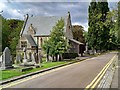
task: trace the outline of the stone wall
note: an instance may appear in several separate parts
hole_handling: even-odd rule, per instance
[[[116,67],[118,64],[118,56],[116,56],[113,62],[107,70],[105,74],[98,85],[97,88],[110,88],[112,82],[113,76],[115,72]]]

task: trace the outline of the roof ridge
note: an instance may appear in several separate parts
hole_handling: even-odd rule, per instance
[[[28,18],[40,17],[46,17],[44,18],[49,17],[47,18],[52,17],[65,17],[66,16],[67,18],[67,15],[60,15],[62,16],[58,15],[60,16],[33,16]]]

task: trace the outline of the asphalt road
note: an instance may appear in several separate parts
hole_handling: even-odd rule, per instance
[[[25,80],[24,82],[13,84],[15,85],[8,88],[85,88],[99,73],[102,69],[116,53],[110,53],[108,54],[103,55],[93,58],[92,58],[88,60],[83,61],[79,63],[73,64],[61,69],[55,70],[52,72],[48,73],[44,75],[39,76],[39,75],[34,78],[30,77],[28,77],[32,79],[29,80]]]

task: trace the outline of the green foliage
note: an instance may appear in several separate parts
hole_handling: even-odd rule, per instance
[[[73,27],[72,25],[73,38],[78,41],[84,43],[85,43],[85,37],[83,36],[84,28],[82,26],[78,25],[74,25]]]
[[[99,49],[106,50],[110,47],[108,47],[109,43],[108,45],[109,41],[108,42],[109,38],[109,32],[110,30],[109,25],[103,24],[107,21],[107,17],[109,10],[108,4],[107,0],[104,2],[98,2],[98,6],[97,4],[98,7],[97,7],[99,11],[98,14],[99,15],[101,16],[96,18],[98,19],[98,23],[97,21],[98,25],[99,26],[97,26],[99,30],[98,32],[100,35],[99,39],[98,37],[99,43],[98,41]]]
[[[98,10],[97,9],[97,5],[96,0],[95,0],[91,2],[88,10],[89,14],[88,23],[89,26],[88,31],[88,44],[90,48],[96,48],[97,44],[96,42],[97,42],[96,32],[97,34],[96,25],[97,27],[96,23],[97,19],[96,18],[96,14]]]
[[[120,0],[118,3],[118,18],[117,22],[118,24],[117,23],[118,27],[118,44],[120,49]]]
[[[61,54],[65,52],[67,48],[67,42],[64,35],[64,21],[61,17],[61,20],[58,20],[57,24],[56,22],[56,26],[54,26],[51,32],[50,37],[48,41],[45,41],[44,46],[43,44],[43,49],[44,49],[46,53],[52,56],[55,56]]]
[[[88,41],[88,33],[89,32],[85,31],[84,30],[83,35],[85,39],[85,43],[89,42]]]
[[[2,18],[3,18],[0,14],[0,56],[2,53]]]
[[[9,47],[13,55],[14,54],[15,56],[16,48],[16,47],[18,43],[19,38],[19,34],[21,30],[23,23],[24,22],[20,20],[10,19],[8,20],[4,18],[2,20],[2,51],[6,48],[4,47]]]
[[[79,54],[77,53],[63,53],[63,58],[66,59],[73,59],[80,56],[77,55]]]
[[[108,3],[107,0],[104,1],[106,2],[96,2],[96,0],[93,1],[95,2],[91,2],[89,8],[89,20],[87,21],[89,21],[88,25],[89,23],[88,34],[88,40],[87,40],[90,48],[91,47],[93,49],[105,50],[112,49],[116,49],[118,43],[117,39],[118,41],[117,36],[118,38],[117,31],[118,30],[117,27],[118,29],[117,24],[119,22],[114,22],[114,20],[116,17],[116,12],[115,10],[111,11],[109,11]]]

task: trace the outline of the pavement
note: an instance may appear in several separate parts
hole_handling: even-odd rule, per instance
[[[119,76],[120,70],[120,51],[118,54],[118,60],[117,64],[113,78],[111,85],[111,88],[116,88],[120,90],[120,74]]]
[[[115,54],[116,56],[116,53],[108,53],[110,54],[101,55],[97,57],[91,58],[91,59],[76,63],[62,67],[55,69],[53,69],[49,71],[35,75],[24,78],[25,79],[18,80],[14,82],[8,83],[10,84],[3,85],[3,88],[84,88],[91,83],[91,82],[99,73],[103,68],[111,59]]]
[[[111,88],[118,88],[118,68],[116,68],[113,78],[111,85]]]

